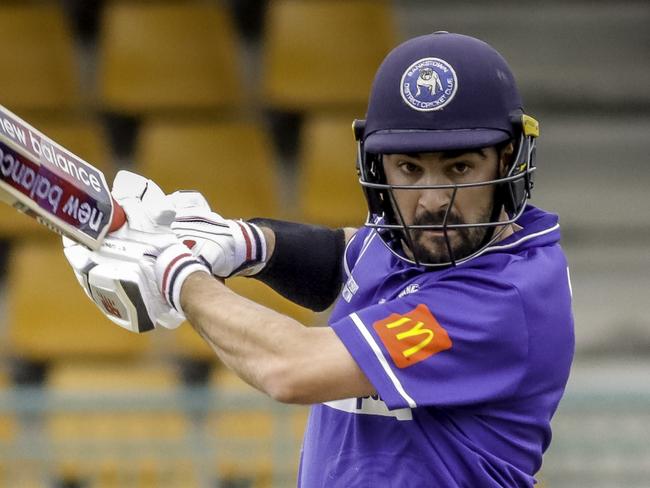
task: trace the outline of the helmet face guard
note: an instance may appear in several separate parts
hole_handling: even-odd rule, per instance
[[[460,264],[478,256],[489,246],[497,241],[508,225],[516,222],[523,212],[533,186],[533,174],[535,170],[535,143],[540,131],[537,121],[528,115],[517,113],[510,118],[515,136],[513,156],[505,175],[492,180],[469,183],[436,185],[394,185],[388,183],[383,166],[383,154],[367,152],[364,146],[365,120],[356,120],[353,125],[357,146],[357,170],[369,210],[369,215],[366,226],[377,229],[383,241],[393,254],[410,263],[428,267],[445,267]],[[395,191],[443,191],[451,194],[443,220],[436,225],[424,224],[407,224],[395,197]],[[494,200],[490,218],[482,222],[462,223],[450,222],[449,217],[459,192],[466,189],[494,186]],[[423,231],[437,231],[442,233],[447,253],[446,258],[431,262],[417,252],[414,235]],[[485,229],[483,240],[473,249],[457,255],[454,251],[449,233],[456,229],[459,234],[472,228]]]

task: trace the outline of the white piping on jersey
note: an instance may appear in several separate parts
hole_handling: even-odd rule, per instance
[[[349,278],[351,276],[351,272],[348,265],[347,260],[347,256],[348,250],[350,246],[357,236],[358,234],[358,230],[350,239],[347,243],[345,247],[344,254],[343,262],[344,266],[344,270]]]
[[[368,248],[373,239],[376,237],[377,233],[374,229],[372,231],[366,238],[363,245],[358,257],[355,263],[358,263],[361,258]]]
[[[355,261],[354,266],[357,264],[369,246],[369,245],[376,235],[376,231],[373,229],[365,238],[362,247],[358,256]],[[351,238],[346,247],[344,254],[344,268],[348,277],[351,277],[351,272],[348,266],[347,259],[346,259],[349,246],[357,235],[355,232],[355,235]]]
[[[487,252],[503,250],[512,248],[522,243],[532,239],[552,232],[560,228],[559,223],[554,225],[554,226],[536,233],[526,235],[520,239],[511,243],[503,245],[496,245],[488,247],[476,255],[473,259],[482,255]]]
[[[397,377],[390,367],[379,347],[363,323],[363,322],[356,313],[351,313],[350,317],[368,344],[371,348],[383,369],[391,381],[394,387],[399,394],[407,403],[410,408],[416,408],[417,406],[415,400],[408,395]]]

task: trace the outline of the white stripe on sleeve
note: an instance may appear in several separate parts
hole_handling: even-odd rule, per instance
[[[353,313],[349,316],[373,351],[376,357],[398,393],[407,403],[410,408],[416,408],[417,406],[415,400],[408,395],[397,377],[390,367],[376,342],[364,325],[362,321],[356,313]]]

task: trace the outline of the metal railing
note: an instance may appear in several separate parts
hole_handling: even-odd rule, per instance
[[[52,392],[39,388],[15,388],[0,392],[0,486],[22,486],[25,476],[36,480],[34,486],[51,486],[54,480],[71,477],[80,480],[82,486],[120,486],[249,487],[282,487],[295,486],[302,430],[299,425],[306,417],[307,407],[282,405],[256,393],[223,393],[208,387],[181,387],[171,391],[109,394],[66,393]],[[185,421],[182,435],[164,438],[149,431],[135,439],[128,435],[122,440],[117,435],[101,438],[93,437],[53,435],[48,423],[59,414],[80,422],[97,422],[102,413],[113,417],[110,425],[115,425],[117,415],[153,415],[171,413]],[[246,423],[246,413],[262,415],[272,424],[272,435],[216,436],[208,426],[218,418],[233,413],[237,415],[237,422]],[[230,468],[222,462],[225,458],[238,465]]]

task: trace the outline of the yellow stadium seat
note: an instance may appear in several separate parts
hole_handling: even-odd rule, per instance
[[[104,172],[107,182],[111,185],[115,172],[110,157],[110,151],[101,124],[95,119],[72,117],[57,118],[38,116],[31,116],[27,121],[34,127],[78,156]],[[9,239],[28,237],[42,237],[48,230],[34,220],[19,214],[12,208],[2,204],[0,208],[0,238]]]
[[[276,189],[276,177],[271,145],[267,135],[258,125],[246,122],[223,122],[179,121],[151,120],[143,126],[137,145],[135,170],[155,181],[167,192],[183,189],[199,190],[218,213],[229,218],[246,218],[256,216],[279,216],[278,193]]]
[[[293,318],[304,325],[311,325],[314,318],[314,313],[307,309],[299,306],[286,299],[277,293],[268,286],[261,282],[252,278],[236,277],[237,278],[228,279],[226,283],[228,287],[238,294],[248,298],[253,301]]]
[[[264,284],[254,279],[238,277],[227,280],[227,286],[237,293],[249,299],[293,318],[304,325],[310,325],[314,322],[315,314],[309,310],[299,306],[282,297]],[[199,335],[189,324],[185,324],[181,327],[171,331],[157,331],[159,335],[166,335],[163,346],[166,351],[179,356],[211,361],[217,361],[216,353]]]
[[[60,240],[35,242],[30,241],[12,247],[9,257],[9,268],[7,278],[7,331],[6,352],[16,356],[39,360],[44,360],[76,356],[97,357],[102,356],[106,357],[131,356],[146,352],[150,343],[150,336],[146,334],[138,335],[129,332],[110,322],[89,300],[79,285],[63,254]]]
[[[356,170],[356,145],[351,128],[354,115],[342,115],[314,114],[307,118],[301,134],[300,149],[299,185],[298,196],[302,219],[311,222],[334,227],[347,226],[360,226],[366,221],[367,208]]]
[[[181,327],[173,330],[160,330],[156,331],[158,336],[161,337],[160,348],[164,353],[183,358],[190,358],[213,363],[217,361],[217,356],[213,350],[188,323],[184,323]]]
[[[191,456],[185,445],[190,427],[189,420],[180,409],[167,403],[179,385],[176,371],[167,365],[148,363],[77,361],[55,363],[49,374],[46,385],[49,394],[55,398],[59,396],[80,399],[85,405],[81,408],[56,408],[47,415],[45,431],[51,444],[57,472],[63,478],[95,478],[99,486],[169,486],[162,478],[176,475],[177,470],[186,476],[186,486],[197,486],[188,467]],[[146,400],[149,407],[130,404],[128,398]],[[177,455],[169,456],[175,450],[179,451]],[[161,404],[154,403],[157,395]],[[116,407],[106,409],[107,403]]]
[[[99,99],[104,108],[118,113],[135,114],[184,109],[223,109],[239,107],[244,89],[240,81],[238,46],[234,27],[225,10],[213,2],[147,2],[113,1],[106,6],[103,17],[99,56]]]
[[[25,424],[21,425],[20,413],[20,406],[17,410],[0,410],[0,487],[42,488],[45,479],[42,472],[42,464],[30,458],[30,454],[16,448],[22,440],[26,430],[31,430]],[[6,370],[0,366],[0,396],[11,398],[13,386]]]
[[[344,2],[327,0],[275,0],[270,2],[266,20],[263,59],[263,100],[270,107],[281,110],[301,112],[333,107],[365,107],[373,77],[383,58],[395,44],[397,36],[390,2],[379,0],[348,0]]]
[[[307,406],[284,405],[276,403],[247,384],[233,372],[223,367],[213,372],[210,383],[222,400],[221,410],[209,416],[207,424],[208,432],[218,440],[217,463],[221,479],[245,479],[255,488],[278,486],[275,482],[280,479],[287,482],[286,486],[295,486],[295,478],[298,468],[299,455],[305,424],[309,410]]]
[[[15,1],[13,4],[0,6],[0,30],[3,40],[0,44],[0,64],[2,71],[0,78],[0,103],[15,111],[27,110],[50,111],[75,108],[80,102],[76,63],[73,40],[60,7],[53,2],[36,4],[25,2],[24,6]]]
[[[10,443],[15,438],[16,432],[16,426],[10,412],[0,411],[0,445]],[[4,369],[0,369],[0,394],[7,394],[11,386],[6,372]]]
[[[4,486],[3,480],[7,478],[9,472],[12,468],[12,463],[7,461],[1,453],[10,450],[15,443],[18,432],[18,428],[15,417],[13,412],[0,410],[0,486]],[[6,373],[3,369],[0,369],[0,395],[7,395],[11,386]]]
[[[273,414],[269,407],[271,400],[247,384],[227,368],[219,368],[212,374],[211,387],[217,390],[224,402],[234,402],[230,407],[210,415],[207,421],[207,428],[210,436],[219,440],[216,461],[220,479],[244,479],[254,488],[270,488],[273,465],[273,438],[277,433]],[[245,405],[241,409],[238,404]]]

